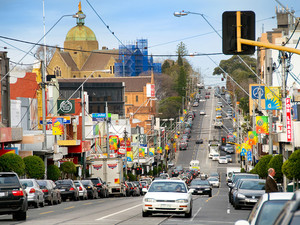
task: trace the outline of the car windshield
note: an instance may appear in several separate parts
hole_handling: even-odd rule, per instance
[[[233,179],[233,183],[235,183],[237,180],[242,179],[258,179],[259,177],[258,175],[254,174],[244,174],[242,175],[235,175]]]
[[[211,173],[210,176],[219,176],[218,173]]]
[[[259,213],[256,223],[256,225],[269,225],[273,224],[273,223],[281,210],[286,202],[288,200],[274,200],[272,201],[268,201],[264,203]]]
[[[91,181],[89,180],[81,180],[81,183],[84,185],[91,185]]]
[[[211,177],[206,180],[213,181],[218,181],[218,178],[214,177]]]
[[[154,182],[150,187],[148,192],[174,192],[187,193],[187,190],[184,184],[185,183],[179,182]]]
[[[222,157],[224,156],[220,157],[220,159],[226,159],[226,157]]]
[[[240,184],[239,189],[256,190],[265,190],[265,182],[263,181],[244,181]]]
[[[191,186],[202,185],[210,185],[208,181],[209,180],[192,180],[191,185]]]

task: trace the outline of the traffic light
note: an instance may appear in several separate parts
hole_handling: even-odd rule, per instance
[[[222,137],[221,140],[222,145],[226,145],[226,137]]]
[[[171,138],[171,143],[174,143],[174,138]]]
[[[255,46],[245,45],[241,45],[242,52],[237,52],[237,20],[236,11],[227,11],[223,13],[222,18],[222,28],[223,50],[223,54],[228,55],[247,55],[254,54],[255,50]],[[255,41],[255,13],[252,11],[241,11],[241,38],[244,39],[251,40]]]

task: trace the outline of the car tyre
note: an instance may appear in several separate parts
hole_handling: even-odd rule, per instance
[[[27,216],[26,210],[25,212],[23,211],[19,211],[21,212],[15,213],[13,215],[13,220],[20,220],[18,221],[22,220],[26,220]]]
[[[50,202],[49,200],[48,205],[54,205],[54,202],[53,197],[52,195]]]
[[[149,212],[145,211],[147,212],[142,211],[142,217],[148,217],[149,216]]]
[[[234,206],[235,207],[233,208],[237,210],[242,208],[238,205],[234,203],[233,202]]]
[[[212,197],[212,192],[210,192],[209,195],[209,197]]]
[[[35,202],[34,203],[34,208],[39,208],[39,201]]]
[[[44,207],[45,205],[45,201],[44,200],[38,204],[40,204],[40,207]]]
[[[189,213],[185,213],[185,218],[191,218],[192,216],[192,208],[191,206],[190,211]]]

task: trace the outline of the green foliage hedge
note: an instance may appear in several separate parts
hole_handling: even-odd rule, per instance
[[[61,172],[59,168],[57,167],[59,166],[53,165],[49,165],[47,169],[47,179],[54,180],[58,180],[60,178],[61,174]]]
[[[0,158],[0,171],[5,172],[12,172],[12,171],[16,173],[20,176],[24,175],[25,171],[25,164],[23,160],[20,156],[13,153],[9,153],[2,155]]]
[[[42,179],[44,177],[45,171],[45,166],[43,161],[39,156],[35,156],[35,155],[33,156],[28,156],[24,158],[23,159],[23,160],[25,164],[25,172],[28,178]]]

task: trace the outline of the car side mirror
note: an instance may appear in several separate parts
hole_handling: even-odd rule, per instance
[[[25,190],[27,188],[27,184],[22,184],[22,186]]]

